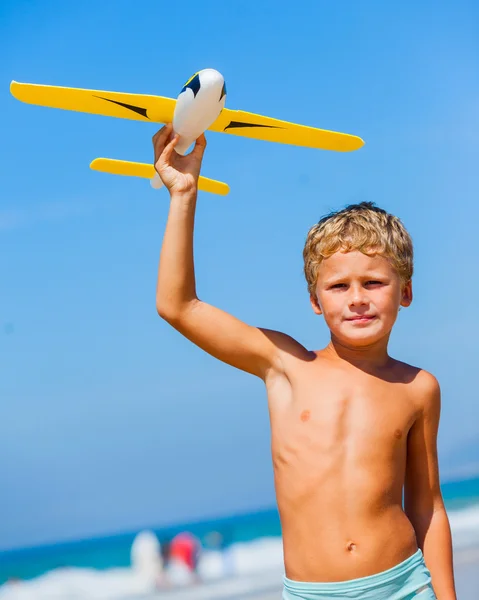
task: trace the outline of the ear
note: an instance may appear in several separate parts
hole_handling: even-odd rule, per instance
[[[315,314],[320,315],[322,314],[322,310],[318,300],[316,296],[310,295],[310,301],[312,308],[315,313]]]
[[[413,297],[412,286],[412,282],[410,279],[403,287],[400,305],[404,307],[408,307],[412,303]]]

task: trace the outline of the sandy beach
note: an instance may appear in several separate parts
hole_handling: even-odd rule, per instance
[[[458,552],[454,559],[455,567],[456,588],[458,600],[479,600],[479,547],[472,550],[465,550]]]

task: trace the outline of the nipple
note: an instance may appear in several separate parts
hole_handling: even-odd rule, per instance
[[[309,410],[305,410],[301,413],[300,418],[302,422],[307,422],[310,418],[311,414]]]

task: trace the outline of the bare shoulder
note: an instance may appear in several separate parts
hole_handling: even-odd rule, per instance
[[[294,359],[303,360],[311,360],[315,358],[315,354],[307,349],[299,342],[291,336],[282,332],[269,329],[261,328],[259,329],[266,338],[274,345],[278,352],[279,370],[285,371],[289,362]]]
[[[441,398],[440,385],[436,377],[428,371],[421,369],[415,381],[415,389],[414,387],[415,398],[419,405],[425,415],[431,414],[438,414],[440,410]]]
[[[278,331],[260,328],[260,332],[269,340],[270,345],[274,346],[275,350],[275,360],[270,362],[269,368],[265,371],[263,379],[268,392],[268,401],[270,410],[278,406],[284,406],[287,401],[292,399],[292,387],[295,376],[301,370],[301,366],[316,359],[316,353],[308,350],[303,345],[290,335]]]
[[[418,391],[428,395],[436,393],[439,389],[439,383],[436,377],[431,373],[423,369],[419,369],[418,375],[416,379],[416,384],[418,388]]]
[[[260,331],[281,351],[300,358],[311,355],[311,351],[309,351],[293,337],[285,333],[275,330],[260,328]]]
[[[402,379],[403,383],[407,384],[411,395],[418,407],[422,409],[430,409],[438,406],[440,402],[440,386],[436,377],[431,373],[421,368],[395,360],[397,372],[402,374]]]

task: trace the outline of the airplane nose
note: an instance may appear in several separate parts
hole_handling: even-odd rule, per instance
[[[187,81],[177,99],[173,117],[173,126],[175,133],[179,134],[180,138],[175,150],[178,154],[184,155],[197,138],[215,122],[224,106],[226,98],[226,89],[223,75],[214,69],[203,69]]]

